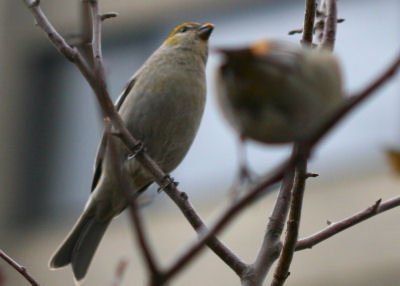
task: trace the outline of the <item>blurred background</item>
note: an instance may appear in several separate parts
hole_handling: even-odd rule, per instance
[[[0,248],[24,265],[43,285],[74,285],[70,268],[52,272],[47,269],[48,259],[70,229],[83,208],[89,194],[94,158],[102,127],[96,101],[87,84],[74,66],[61,57],[33,22],[33,18],[21,1],[6,0],[0,2],[0,201]],[[116,11],[120,16],[104,23],[103,50],[111,94],[116,98],[130,77],[176,25],[185,21],[212,22],[216,27],[210,39],[210,48],[247,44],[257,39],[270,38],[299,42],[301,35],[288,36],[288,31],[302,26],[305,1],[207,0],[125,1],[127,0],[99,1],[103,12]],[[369,206],[379,198],[387,199],[400,193],[400,178],[393,174],[385,158],[385,148],[400,148],[400,78],[399,73],[372,98],[357,109],[324,140],[311,160],[309,170],[321,176],[308,180],[300,236],[310,235],[324,227],[327,219],[333,221],[341,219]],[[400,285],[400,234],[399,207],[348,230],[313,248],[296,253],[287,285]],[[173,174],[202,216],[210,223],[228,204],[229,191],[237,171],[236,137],[219,113],[215,104],[213,80],[219,57],[211,51],[207,68],[208,100],[201,128],[189,154]],[[346,91],[350,94],[359,90],[378,75],[391,61],[400,50],[400,1],[347,0],[338,2],[338,16],[346,19],[338,28],[335,52],[342,63]],[[123,285],[145,285],[146,274],[134,241],[129,218],[124,214],[115,220],[107,232],[97,252],[84,285],[109,285],[119,259],[126,257],[129,262]],[[153,189],[154,203],[142,210],[152,245],[163,264],[168,265],[196,236],[179,211],[164,194],[156,194]],[[220,237],[245,261],[252,262],[262,239],[265,226],[276,196],[276,191],[260,200],[236,219]],[[210,251],[206,250],[170,285],[240,285],[237,277]],[[59,32],[70,40],[80,33],[80,1],[42,1],[42,8]],[[289,153],[291,146],[267,147],[250,143],[248,149],[251,168],[257,174],[267,173]],[[0,260],[0,285],[28,285],[25,281],[4,262]]]

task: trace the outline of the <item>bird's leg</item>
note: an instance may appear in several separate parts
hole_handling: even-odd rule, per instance
[[[238,150],[239,166],[238,174],[234,182],[231,193],[231,197],[233,201],[236,201],[242,192],[246,190],[248,186],[252,181],[251,175],[248,167],[247,160],[247,156],[245,142],[245,138],[244,136],[240,136],[239,138],[237,150]]]
[[[251,181],[251,176],[248,167],[247,156],[245,142],[245,138],[242,134],[239,139],[238,147],[239,167],[239,172],[238,176],[240,185],[244,185],[247,181]]]

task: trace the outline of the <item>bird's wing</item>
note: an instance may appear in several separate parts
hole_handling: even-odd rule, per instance
[[[94,166],[94,173],[92,181],[91,192],[94,190],[100,178],[102,170],[102,164],[106,150],[107,144],[107,137],[105,133],[105,131],[104,130],[98,147],[98,148]],[[128,83],[118,98],[115,105],[116,110],[119,111],[119,110],[125,99],[129,93],[132,89],[136,81],[138,72],[136,72],[130,79]]]

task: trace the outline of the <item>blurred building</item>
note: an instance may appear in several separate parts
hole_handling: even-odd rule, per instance
[[[0,2],[0,101],[0,247],[36,273],[44,285],[73,285],[68,271],[50,273],[46,268],[47,259],[69,229],[83,207],[89,194],[93,163],[101,129],[101,122],[96,102],[89,88],[75,67],[60,56],[33,22],[33,18],[21,1],[8,0]],[[100,1],[102,10],[119,12],[119,16],[104,23],[103,50],[111,93],[115,99],[127,81],[176,24],[186,21],[213,22],[216,27],[210,40],[210,48],[232,45],[242,45],[261,38],[275,38],[298,42],[301,36],[288,36],[287,31],[303,26],[304,1],[224,1],[128,1]],[[367,206],[379,197],[388,198],[398,193],[399,180],[392,176],[384,158],[384,149],[389,146],[400,147],[399,110],[399,74],[381,89],[378,94],[355,111],[326,139],[313,157],[309,169],[321,175],[315,184],[311,183],[310,193],[305,202],[304,235],[320,229],[326,219],[340,219]],[[399,209],[369,222],[369,228],[360,226],[350,231],[354,236],[326,243],[320,248],[298,255],[301,265],[295,262],[288,285],[378,285],[381,277],[387,278],[385,285],[397,285],[400,276],[393,265],[400,260],[400,243],[392,238],[400,235],[395,218],[399,216]],[[346,89],[349,93],[359,90],[389,64],[400,49],[400,4],[397,0],[373,1],[348,0],[338,2],[339,17],[347,20],[338,26],[336,53],[342,62]],[[218,112],[215,104],[213,80],[218,58],[211,50],[208,66],[208,100],[203,122],[196,140],[186,159],[173,175],[206,217],[218,209],[218,203],[225,199],[237,168],[235,137]],[[167,262],[194,235],[174,207],[163,195],[157,195],[153,206],[144,210],[152,238]],[[131,233],[126,221],[118,219],[107,235],[91,269],[86,285],[96,285],[106,277],[111,277],[118,258],[124,253],[139,266],[140,260],[130,246]],[[249,212],[224,236],[242,256],[250,261],[257,250],[273,200],[273,194]],[[178,285],[236,285],[237,279],[209,251],[178,281]],[[59,32],[72,42],[81,31],[80,1],[52,0],[41,3],[43,10]],[[271,148],[249,143],[250,165],[259,175],[266,172],[288,154],[289,146]],[[0,270],[5,269],[11,285],[26,285],[1,261]],[[129,277],[143,277],[143,273],[131,266]],[[161,232],[167,224],[170,237],[160,241]],[[207,282],[196,276],[202,273],[202,266],[208,274]],[[240,227],[248,227],[248,237],[238,237],[243,232]],[[367,251],[361,247],[360,240],[370,244]],[[336,253],[348,254],[350,248],[353,252],[344,258]],[[246,217],[255,224],[242,223]],[[58,279],[61,274],[66,280],[61,283]],[[112,244],[119,239],[118,249]],[[227,277],[224,283],[219,277]]]

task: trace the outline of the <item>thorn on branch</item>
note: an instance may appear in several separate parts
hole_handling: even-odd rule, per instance
[[[372,207],[371,210],[372,213],[377,213],[377,211],[382,201],[382,199],[379,199],[379,201],[378,199]]]
[[[329,220],[327,220],[326,223],[327,225],[331,225],[333,223]]]
[[[307,173],[306,176],[306,178],[314,178],[319,176],[319,174],[315,173]]]
[[[109,12],[107,13],[101,14],[100,17],[101,21],[104,21],[108,19],[117,17],[119,14],[116,12]]]
[[[302,28],[298,28],[300,29],[295,29],[288,32],[288,35],[300,34],[304,31],[303,30]]]

